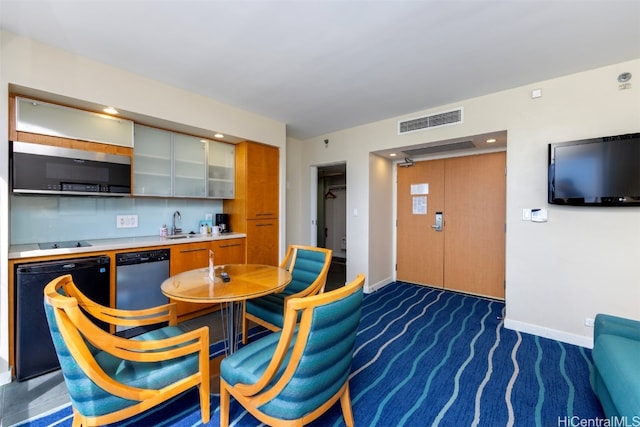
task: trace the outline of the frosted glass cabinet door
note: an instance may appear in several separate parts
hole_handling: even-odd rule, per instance
[[[174,196],[185,197],[197,197],[202,198],[206,197],[205,186],[206,182],[205,167],[206,156],[205,147],[206,142],[202,142],[200,138],[175,133],[173,134],[174,182]]]
[[[172,133],[170,132],[140,125],[135,125],[135,132],[134,163],[134,195],[164,196],[168,196],[172,195],[171,155],[172,153]]]
[[[208,149],[207,196],[210,198],[219,198],[230,199],[234,198],[235,156],[235,146],[230,144],[216,141],[210,141]]]
[[[16,131],[26,132],[57,137],[61,137],[128,147],[133,147],[133,129],[134,125],[132,121],[107,115],[57,105],[44,102],[31,100],[24,98],[16,97]]]

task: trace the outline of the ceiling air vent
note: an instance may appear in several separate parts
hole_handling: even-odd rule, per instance
[[[401,134],[423,130],[431,128],[460,123],[463,121],[463,108],[456,109],[431,115],[413,119],[398,122],[398,133]]]

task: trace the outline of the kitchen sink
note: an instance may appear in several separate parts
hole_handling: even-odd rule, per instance
[[[166,238],[171,240],[180,239],[187,239],[201,237],[207,237],[202,235],[193,233],[195,234],[181,234],[167,235]]]
[[[183,234],[180,234],[176,235],[167,235],[166,238],[171,240],[178,239],[188,238],[189,235]]]

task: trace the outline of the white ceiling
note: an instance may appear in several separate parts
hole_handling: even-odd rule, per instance
[[[636,0],[380,0],[303,0],[297,1],[191,0],[0,0],[0,24],[1,28],[286,123],[288,136],[303,139],[383,119],[410,113],[506,89],[640,57],[640,1]]]

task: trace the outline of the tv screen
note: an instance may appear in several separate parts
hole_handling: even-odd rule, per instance
[[[551,204],[585,206],[640,206],[640,133],[629,134],[549,144],[548,181],[548,201]]]

